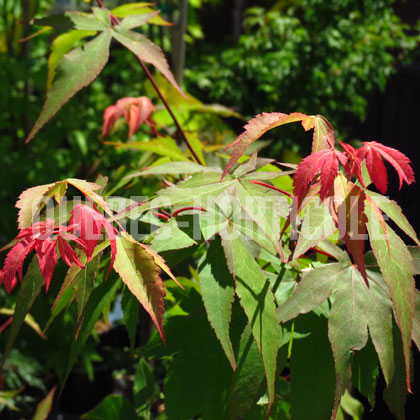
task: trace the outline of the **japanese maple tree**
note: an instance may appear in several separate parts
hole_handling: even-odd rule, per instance
[[[44,285],[47,293],[52,281],[60,284],[49,323],[74,301],[78,311],[65,381],[98,319],[117,295],[121,295],[124,318],[133,348],[138,320],[137,304],[142,305],[157,328],[147,344],[136,351],[138,361],[133,403],[125,399],[119,409],[137,418],[153,418],[147,400],[157,398],[154,386],[141,388],[141,381],[153,377],[147,360],[161,358],[169,361],[163,387],[166,419],[173,420],[204,419],[249,420],[289,418],[329,420],[350,412],[349,403],[358,404],[348,392],[352,383],[373,407],[379,365],[386,381],[385,400],[396,419],[403,420],[406,395],[411,389],[412,341],[420,348],[420,292],[415,288],[420,241],[398,204],[385,196],[388,184],[387,165],[397,171],[401,186],[415,181],[409,158],[397,150],[371,140],[359,148],[335,139],[333,126],[321,115],[262,113],[249,122],[240,136],[221,153],[185,132],[145,64],[152,64],[180,95],[184,95],[175,80],[160,48],[135,29],[145,24],[167,24],[145,3],[128,4],[109,11],[100,3],[89,13],[68,12],[63,16],[40,19],[34,23],[68,30],[74,43],[65,50],[53,49],[60,61],[50,61],[47,97],[40,115],[26,141],[30,141],[72,96],[96,79],[108,61],[112,38],[131,52],[142,67],[174,122],[175,132],[152,117],[156,105],[146,96],[122,98],[105,110],[102,137],[109,136],[120,118],[127,120],[129,139],[147,125],[150,139],[139,148],[165,157],[128,173],[115,182],[99,175],[95,182],[71,178],[26,189],[17,201],[19,234],[7,247],[8,252],[0,278],[8,293],[18,288],[17,302],[3,359],[8,356],[20,327]],[[296,166],[247,154],[247,148],[274,127],[299,121],[305,130],[313,130],[312,152]],[[130,188],[139,178],[158,177],[164,186],[142,201],[125,197],[111,197],[109,191]],[[188,257],[192,279],[172,274]],[[64,279],[54,277],[54,270],[60,259],[69,267]],[[416,246],[406,246],[394,227],[406,234]],[[116,396],[109,396],[97,410],[114,404]],[[68,186],[79,193],[83,203],[67,192]],[[24,275],[24,261],[34,255]],[[133,147],[128,139],[128,143],[112,143],[120,147]],[[95,409],[85,418],[95,418]],[[165,296],[170,309],[165,313]],[[84,45],[72,49],[78,41]]]

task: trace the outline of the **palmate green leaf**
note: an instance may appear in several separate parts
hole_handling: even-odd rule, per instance
[[[38,259],[34,256],[24,277],[18,293],[17,300],[12,323],[9,329],[9,332],[0,367],[1,370],[7,357],[11,349],[19,331],[25,319],[25,318],[39,294],[44,283],[44,279],[39,268]]]
[[[284,258],[284,252],[281,246],[280,240],[280,217],[287,217],[289,206],[285,197],[281,196],[277,192],[259,185],[246,181],[238,182],[235,188],[235,195],[240,205],[251,220],[253,220],[258,227],[272,243],[272,244],[283,260]]]
[[[161,336],[163,341],[165,340],[162,322],[162,315],[164,311],[164,304],[163,299],[165,295],[165,290],[163,282],[159,275],[161,271],[151,254],[146,251],[146,249],[128,235],[117,236],[117,254],[115,259],[114,268],[116,272],[120,275],[121,279],[135,296],[149,314],[152,320],[156,326]]]
[[[278,317],[281,322],[287,321],[316,308],[335,292],[339,298],[336,309],[336,300],[334,300],[332,312],[333,323],[330,327],[330,337],[336,358],[341,367],[336,374],[344,377],[343,383],[349,380],[348,373],[350,360],[345,358],[353,348],[354,341],[356,350],[365,338],[365,323],[367,323],[371,337],[379,358],[386,381],[390,383],[394,374],[393,353],[394,348],[391,325],[392,317],[392,308],[384,280],[380,274],[368,271],[370,287],[360,286],[361,275],[354,267],[344,263],[335,263],[322,266],[305,273],[302,279],[295,288],[289,299],[277,309]],[[347,328],[340,330],[339,323],[354,322],[361,328],[355,330],[354,335],[350,335]],[[344,308],[351,303],[355,305],[349,309],[340,311],[340,306]],[[340,337],[341,332],[346,332],[346,336]],[[355,315],[350,316],[352,309]],[[348,291],[354,284],[354,288]]]
[[[337,263],[327,264],[309,271],[304,274],[300,282],[296,286],[288,300],[277,308],[277,313],[279,321],[284,322],[295,318],[300,314],[304,314],[309,312],[320,305],[333,294],[334,291],[337,290],[337,283],[343,278],[348,277],[349,268],[349,264]]]
[[[84,321],[80,329],[77,340],[72,341],[68,362],[62,386],[66,383],[68,377],[80,353],[91,333],[97,320],[100,316],[104,308],[109,304],[111,299],[114,297],[115,293],[122,284],[117,279],[109,278],[93,290],[87,305],[84,316]]]
[[[336,231],[336,227],[334,222],[324,202],[324,203],[320,203],[318,199],[314,199],[307,207],[302,223],[298,239],[294,253],[294,258],[298,258],[302,255],[309,249],[317,245],[322,240],[326,239]]]
[[[236,287],[236,291],[251,326],[253,335],[263,359],[267,382],[267,388],[269,404],[269,410],[274,400],[274,394],[276,371],[277,355],[280,339],[280,331],[276,317],[274,298],[270,288],[270,282],[265,276],[262,270],[239,237],[232,232],[222,235],[222,243],[229,268],[230,268],[235,279]]]
[[[391,228],[389,225],[385,224],[386,228],[386,235],[384,234],[382,225],[375,215],[367,211],[368,220],[367,224],[371,246],[389,291],[393,304],[396,321],[400,329],[403,343],[405,363],[406,367],[407,389],[410,390],[410,366],[412,331],[412,325],[415,306],[415,284],[413,276],[414,270],[412,258],[405,244]]]
[[[233,369],[236,370],[236,362],[230,338],[229,330],[233,303],[235,291],[234,286],[234,281],[227,267],[222,248],[220,237],[216,237],[211,243],[206,253],[201,260],[199,264],[199,271],[202,296],[209,321],[213,328]]]
[[[65,12],[64,14],[54,15],[43,18],[33,20],[32,23],[39,26],[50,26],[56,29],[64,31],[72,30],[103,31],[107,29],[111,26],[109,11],[97,8],[92,8],[94,13],[90,14],[81,12]]]
[[[235,420],[242,417],[258,400],[261,395],[264,391],[265,379],[264,365],[256,343],[252,335],[251,325],[247,325],[241,336],[238,353],[238,363],[237,368],[233,375],[228,397],[227,402],[226,420]]]
[[[155,251],[159,253],[164,251],[180,249],[186,248],[198,244],[190,236],[178,227],[177,221],[175,218],[171,218],[171,219],[160,227],[153,233],[153,238],[150,247]]]
[[[335,379],[333,356],[327,334],[327,319],[322,316],[318,316],[313,313],[298,316],[294,323],[294,330],[302,335],[307,334],[304,338],[293,341],[290,364],[291,377],[291,419],[296,420],[308,420],[309,412],[311,420],[321,420],[330,419],[333,407]]]
[[[397,226],[407,234],[416,244],[420,246],[420,242],[414,229],[409,222],[402,212],[401,208],[399,206],[395,201],[391,200],[385,196],[368,190],[366,190],[366,193],[385,214],[391,219],[395,222]]]
[[[116,26],[112,31],[112,36],[119,42],[131,51],[139,59],[156,67],[179,92],[184,96],[184,94],[178,85],[169,67],[165,57],[160,47],[141,34],[136,32],[124,30]]]
[[[50,87],[47,92],[47,98],[42,111],[34,126],[28,136],[26,142],[29,142],[35,135],[57,112],[66,102],[80,90],[91,83],[99,74],[108,60],[111,37],[111,30],[106,30],[80,48],[76,48],[69,53],[63,56],[57,68],[57,76]]]

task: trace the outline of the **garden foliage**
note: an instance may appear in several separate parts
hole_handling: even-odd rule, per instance
[[[52,282],[61,283],[47,326],[74,302],[77,312],[64,383],[100,317],[106,317],[118,293],[122,296],[123,317],[134,349],[140,302],[157,328],[146,345],[133,352],[137,365],[132,398],[111,395],[83,418],[103,418],[113,412],[116,418],[154,418],[154,403],[160,396],[149,360],[163,360],[167,371],[163,387],[164,411],[159,418],[172,420],[203,419],[308,419],[308,412],[314,420],[343,418],[343,410],[354,415],[354,402],[347,390],[353,385],[374,406],[376,381],[380,367],[386,382],[385,399],[396,418],[403,419],[406,394],[411,389],[412,341],[420,347],[420,292],[415,288],[414,275],[419,272],[418,259],[419,239],[397,203],[386,197],[388,168],[396,170],[401,185],[415,182],[409,159],[399,151],[371,140],[358,149],[336,140],[333,128],[324,116],[275,112],[258,114],[225,151],[207,145],[196,136],[181,130],[169,133],[163,125],[154,124],[155,105],[147,97],[121,99],[105,111],[103,135],[107,135],[126,117],[130,138],[147,123],[153,140],[117,143],[117,147],[132,147],[162,155],[148,166],[115,182],[100,175],[94,183],[74,177],[24,190],[17,203],[19,233],[10,245],[0,279],[9,293],[18,288],[16,305],[3,358],[3,364],[27,315],[42,289],[47,292]],[[68,42],[63,48],[56,38],[49,66],[50,75],[45,105],[26,141],[30,141],[69,99],[98,76],[108,60],[112,39],[126,47],[141,63],[151,63],[182,96],[160,48],[134,29],[156,20],[159,13],[129,6],[113,11],[95,6],[90,14],[73,12],[38,20],[37,24],[55,27]],[[254,146],[263,134],[279,125],[300,123],[305,131],[313,130],[312,152],[298,166],[258,157]],[[132,187],[148,176],[162,179],[157,189],[141,200],[126,197]],[[69,268],[63,280],[53,274],[60,257]],[[110,195],[121,187],[126,187],[125,198]],[[176,274],[189,265],[190,279]],[[408,246],[400,236],[401,231],[417,246]],[[227,113],[227,109],[206,108],[207,112]],[[181,139],[187,143],[187,150],[178,145]],[[206,107],[193,102],[189,107]]]

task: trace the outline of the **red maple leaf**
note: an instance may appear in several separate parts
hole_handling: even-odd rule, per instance
[[[344,153],[338,151],[331,147],[332,148],[320,150],[308,156],[299,164],[294,176],[294,192],[298,200],[298,208],[305,195],[307,188],[314,179],[317,174],[320,173],[320,181],[321,187],[319,195],[322,201],[328,196],[333,185],[335,177],[337,176],[339,164],[340,162],[343,166],[347,165],[347,158]]]
[[[347,164],[343,165],[346,171],[349,181],[352,176],[356,176],[359,181],[364,188],[366,188],[362,175],[361,168],[361,164],[362,160],[359,156],[356,149],[349,144],[339,141],[339,142],[345,153],[348,158]]]
[[[408,185],[415,181],[414,174],[410,164],[410,159],[398,150],[383,145],[377,142],[373,141],[371,142],[364,142],[362,147],[356,150],[358,156],[360,160],[366,159],[366,165],[371,179],[374,184],[382,194],[386,194],[388,181],[387,171],[382,159],[384,159],[390,163],[398,173],[401,188],[404,180]]]
[[[115,105],[112,105],[106,108],[104,114],[104,120],[102,132],[102,137],[106,136],[119,118],[124,117],[129,125],[129,129],[128,138],[130,138],[139,128],[141,124],[145,123],[153,127],[153,122],[150,117],[151,112],[156,110],[149,98],[143,96],[138,98],[130,97],[123,98],[117,101]]]
[[[22,279],[23,262],[29,253],[35,250],[38,260],[40,269],[44,279],[46,290],[48,290],[53,274],[55,266],[58,262],[57,245],[58,243],[60,254],[67,265],[71,266],[75,263],[80,266],[83,267],[75,252],[68,243],[67,240],[73,240],[86,250],[86,245],[84,241],[67,232],[72,227],[56,226],[53,219],[47,218],[45,222],[41,221],[21,231],[16,238],[17,243],[11,249],[6,257],[4,266],[1,275],[2,280],[8,293],[16,286],[17,282],[16,273]]]
[[[87,262],[89,262],[92,258],[93,253],[98,241],[101,237],[102,226],[104,228],[110,240],[111,250],[111,263],[108,271],[108,275],[114,263],[117,251],[115,231],[110,222],[103,215],[93,208],[83,204],[78,204],[71,212],[71,217],[69,223],[72,227],[73,234],[78,234],[79,238],[86,244],[86,250]]]

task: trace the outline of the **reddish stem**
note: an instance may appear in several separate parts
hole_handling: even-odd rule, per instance
[[[192,210],[198,210],[206,212],[207,210],[203,209],[205,208],[197,207],[186,207],[181,209],[180,209],[174,212],[172,216],[173,217],[175,217],[181,213],[185,211]]]
[[[274,190],[282,193],[288,196],[289,197],[293,198],[293,195],[290,193],[281,189],[263,182],[252,180],[250,182],[255,184],[263,186]]]
[[[324,255],[332,259],[336,259],[337,258],[332,255],[326,252],[316,248],[313,247],[309,249],[312,251],[323,255]]]
[[[169,217],[164,214],[156,212],[152,212],[152,214],[159,218],[164,219],[166,221],[167,221],[171,218]]]
[[[13,319],[13,317],[10,317],[8,320],[3,323],[0,327],[0,334],[12,323]]]

